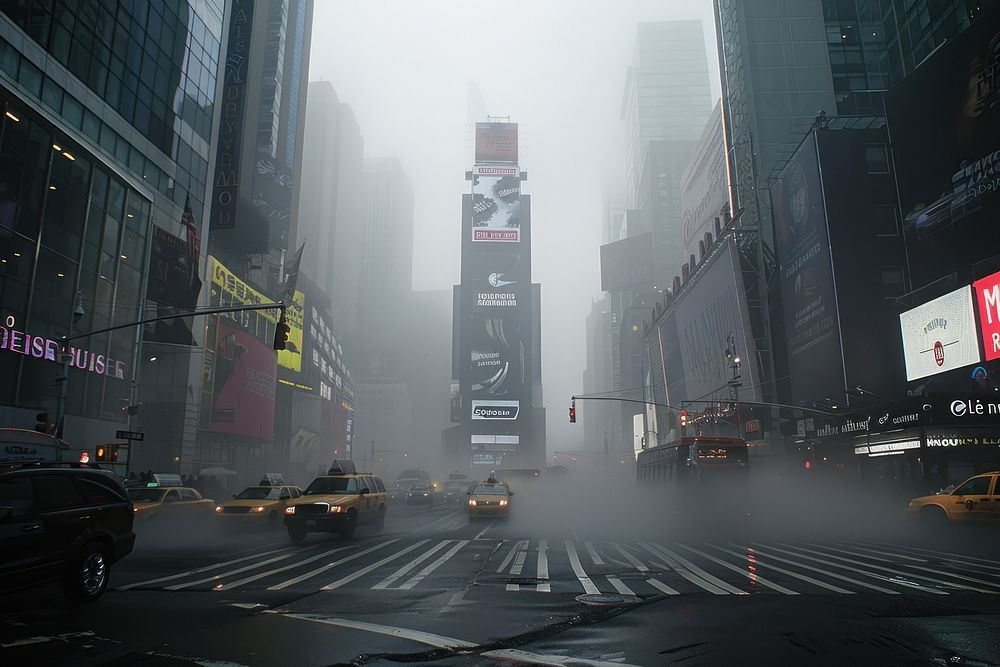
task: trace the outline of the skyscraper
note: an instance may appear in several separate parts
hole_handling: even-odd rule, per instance
[[[359,258],[358,301],[358,316],[363,325],[376,322],[381,314],[401,306],[408,297],[411,289],[413,242],[413,191],[409,178],[396,158],[366,159],[364,170],[367,198],[362,254]]]

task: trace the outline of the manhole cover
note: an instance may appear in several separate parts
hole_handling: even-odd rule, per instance
[[[615,594],[584,594],[576,597],[576,601],[589,605],[612,605],[633,604],[639,601],[637,597],[631,596]]]

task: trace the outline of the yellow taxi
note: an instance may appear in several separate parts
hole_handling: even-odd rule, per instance
[[[311,532],[338,532],[343,539],[350,539],[359,525],[371,525],[380,530],[384,524],[388,504],[385,486],[381,479],[372,475],[359,473],[324,475],[314,479],[298,499],[292,500],[284,510],[284,523],[291,541],[300,542]]]
[[[186,487],[155,487],[128,488],[128,494],[133,504],[134,517],[137,522],[155,519],[174,519],[181,520],[209,516],[215,506],[214,500],[204,498],[197,490]]]
[[[909,502],[906,513],[909,518],[931,526],[949,523],[983,523],[1000,521],[1000,470],[976,475],[964,481],[952,490],[913,499]]]
[[[479,482],[469,491],[468,508],[469,518],[492,517],[505,518],[509,515],[510,499],[514,495],[507,484],[492,477],[484,482]]]
[[[300,497],[302,492],[299,487],[288,485],[273,486],[267,485],[249,486],[231,500],[220,503],[215,507],[215,514],[223,519],[238,522],[248,521],[257,522],[277,523],[283,514],[286,507],[292,500]]]

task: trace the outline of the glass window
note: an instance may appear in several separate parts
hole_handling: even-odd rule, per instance
[[[194,490],[186,488],[182,488],[177,490],[182,501],[195,501],[199,499],[196,494]]]
[[[354,494],[358,493],[358,486],[355,478],[339,477],[321,477],[314,480],[305,491],[304,495],[311,495],[337,493]]]
[[[981,476],[970,479],[954,490],[953,495],[957,495],[961,496],[968,495],[986,495],[989,491],[990,482],[992,478],[991,476]]]
[[[64,510],[79,506],[80,499],[72,478],[68,475],[35,475],[31,477],[38,509],[42,512]]]
[[[865,160],[868,173],[888,173],[888,156],[886,144],[867,144],[865,147]]]
[[[78,492],[84,505],[103,505],[116,503],[124,501],[121,497],[106,485],[94,480],[81,477],[77,477],[75,481]]]
[[[385,486],[381,478],[375,477],[374,480],[376,486],[379,492],[383,493],[386,491]]]
[[[0,480],[0,507],[12,509],[15,517],[30,514],[34,500],[31,482],[27,477],[22,476]]]

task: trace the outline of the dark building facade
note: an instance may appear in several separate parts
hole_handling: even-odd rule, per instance
[[[6,321],[26,334],[53,338],[67,333],[77,293],[84,314],[73,324],[76,332],[135,321],[141,313],[163,313],[170,308],[187,306],[197,300],[205,253],[199,228],[206,215],[223,25],[223,1],[157,3],[105,2],[0,3],[0,86],[5,103],[3,209],[7,211],[3,247],[12,249],[1,270],[18,270],[6,275],[2,306]],[[113,358],[117,385],[70,370],[65,435],[72,443],[109,442],[128,416],[130,379],[137,380],[139,408],[132,425],[155,434],[133,453],[137,464],[165,441],[176,442],[193,433],[184,429],[193,417],[193,404],[161,382],[148,358],[158,356],[154,343],[181,341],[182,347],[163,348],[183,357],[192,340],[189,324],[142,331],[143,355],[137,356],[135,329],[80,340],[79,347],[93,360]],[[53,409],[58,394],[51,363],[36,369],[22,358],[13,374],[39,384],[37,390],[17,385],[4,400],[5,424],[28,427],[37,408]],[[191,370],[181,362],[169,386],[187,387]],[[172,419],[157,407],[164,398],[171,406]],[[158,261],[170,256],[172,271]]]

